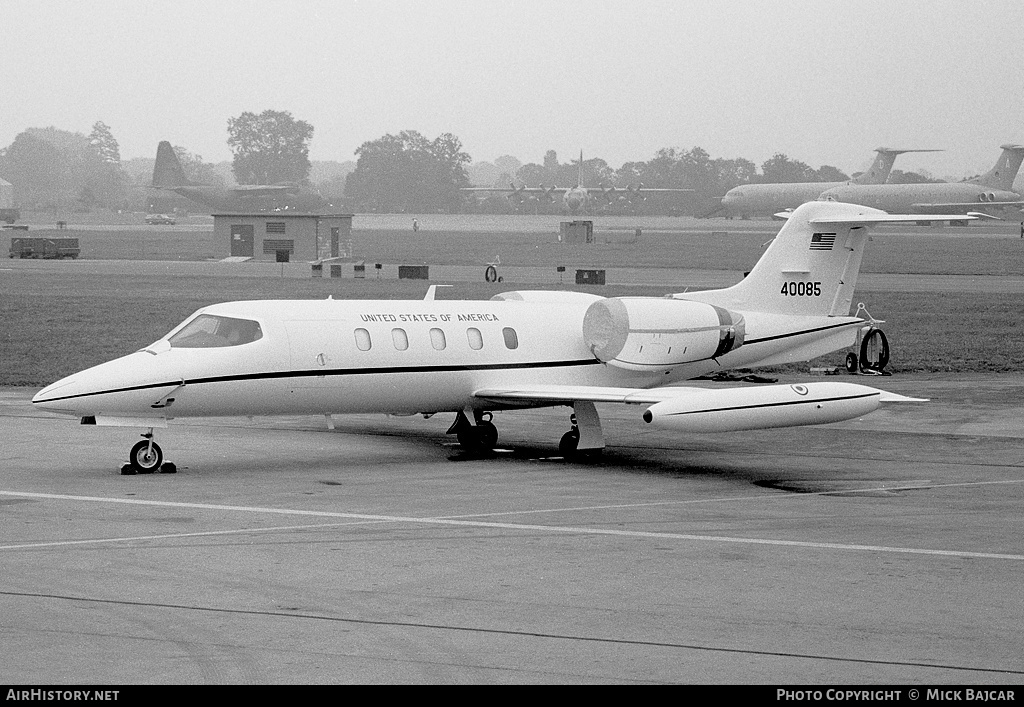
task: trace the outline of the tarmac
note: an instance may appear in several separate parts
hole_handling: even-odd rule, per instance
[[[568,426],[568,408],[496,413],[500,447],[492,456],[467,457],[445,432],[453,417],[335,416],[331,430],[323,417],[181,420],[156,435],[178,474],[118,475],[137,430],[86,426],[30,407],[31,389],[0,388],[0,671],[6,684],[529,684],[1019,685],[1024,677],[1024,587],[1024,375],[861,377],[857,381],[931,401],[888,406],[860,419],[826,426],[715,435],[679,435],[645,426],[639,407],[599,405],[609,446],[599,461],[575,464],[557,457],[557,439]]]

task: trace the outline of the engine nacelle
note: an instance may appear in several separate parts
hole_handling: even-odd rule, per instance
[[[862,416],[878,408],[883,394],[880,390],[851,383],[816,382],[803,384],[715,389],[681,395],[675,398],[654,404],[644,412],[643,418],[646,422],[669,429],[687,432],[723,432],[837,422]]]
[[[585,343],[599,361],[628,370],[645,371],[668,368],[692,362],[717,358],[740,347],[745,337],[745,325],[742,315],[710,304],[666,298],[623,297],[602,299],[591,304],[584,317],[583,332]]]

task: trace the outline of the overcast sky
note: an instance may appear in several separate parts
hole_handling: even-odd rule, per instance
[[[614,169],[627,161],[647,161],[662,147],[702,147],[714,157],[751,159],[758,165],[779,151],[816,168],[828,163],[850,173],[867,167],[876,146],[942,148],[946,152],[899,158],[897,169],[926,169],[937,176],[963,176],[988,170],[1006,142],[1024,143],[1024,3],[1019,0],[750,1],[484,0],[359,1],[345,0],[88,0],[0,0],[0,146],[8,146],[24,128],[50,126],[88,134],[96,120],[109,124],[125,158],[155,156],[157,142],[167,139],[212,162],[230,159],[226,122],[244,111],[285,110],[315,126],[310,155],[313,160],[351,160],[358,145],[390,133],[414,129],[429,138],[453,132],[476,162],[510,154],[525,162],[540,162],[549,148],[565,163],[579,154],[604,158]]]

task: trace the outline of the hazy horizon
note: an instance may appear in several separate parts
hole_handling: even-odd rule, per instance
[[[1024,143],[1024,50],[1017,35],[1024,22],[1024,4],[1010,0],[910,2],[903,0],[836,5],[805,1],[709,3],[699,2],[508,2],[498,5],[452,0],[430,2],[192,1],[139,3],[0,0],[0,10],[8,28],[0,52],[5,68],[5,99],[0,107],[0,146],[7,146],[26,128],[51,126],[88,135],[96,120],[109,124],[124,159],[154,156],[159,140],[168,140],[213,163],[232,159],[227,143],[227,120],[245,111],[286,110],[315,127],[310,160],[346,162],[363,142],[411,129],[431,138],[452,132],[476,163],[511,154],[524,163],[542,161],[546,150],[556,150],[562,163],[583,156],[604,158],[614,169],[628,161],[648,161],[660,148],[703,148],[714,158],[746,158],[759,165],[778,152],[817,168],[827,163],[849,173],[866,169],[876,147],[937,148],[945,152],[901,156],[896,168],[946,176],[977,174],[991,169],[1003,143]]]

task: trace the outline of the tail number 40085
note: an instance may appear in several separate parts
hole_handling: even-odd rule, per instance
[[[781,291],[782,296],[814,296],[816,297],[821,295],[821,282],[790,281],[784,282]]]

